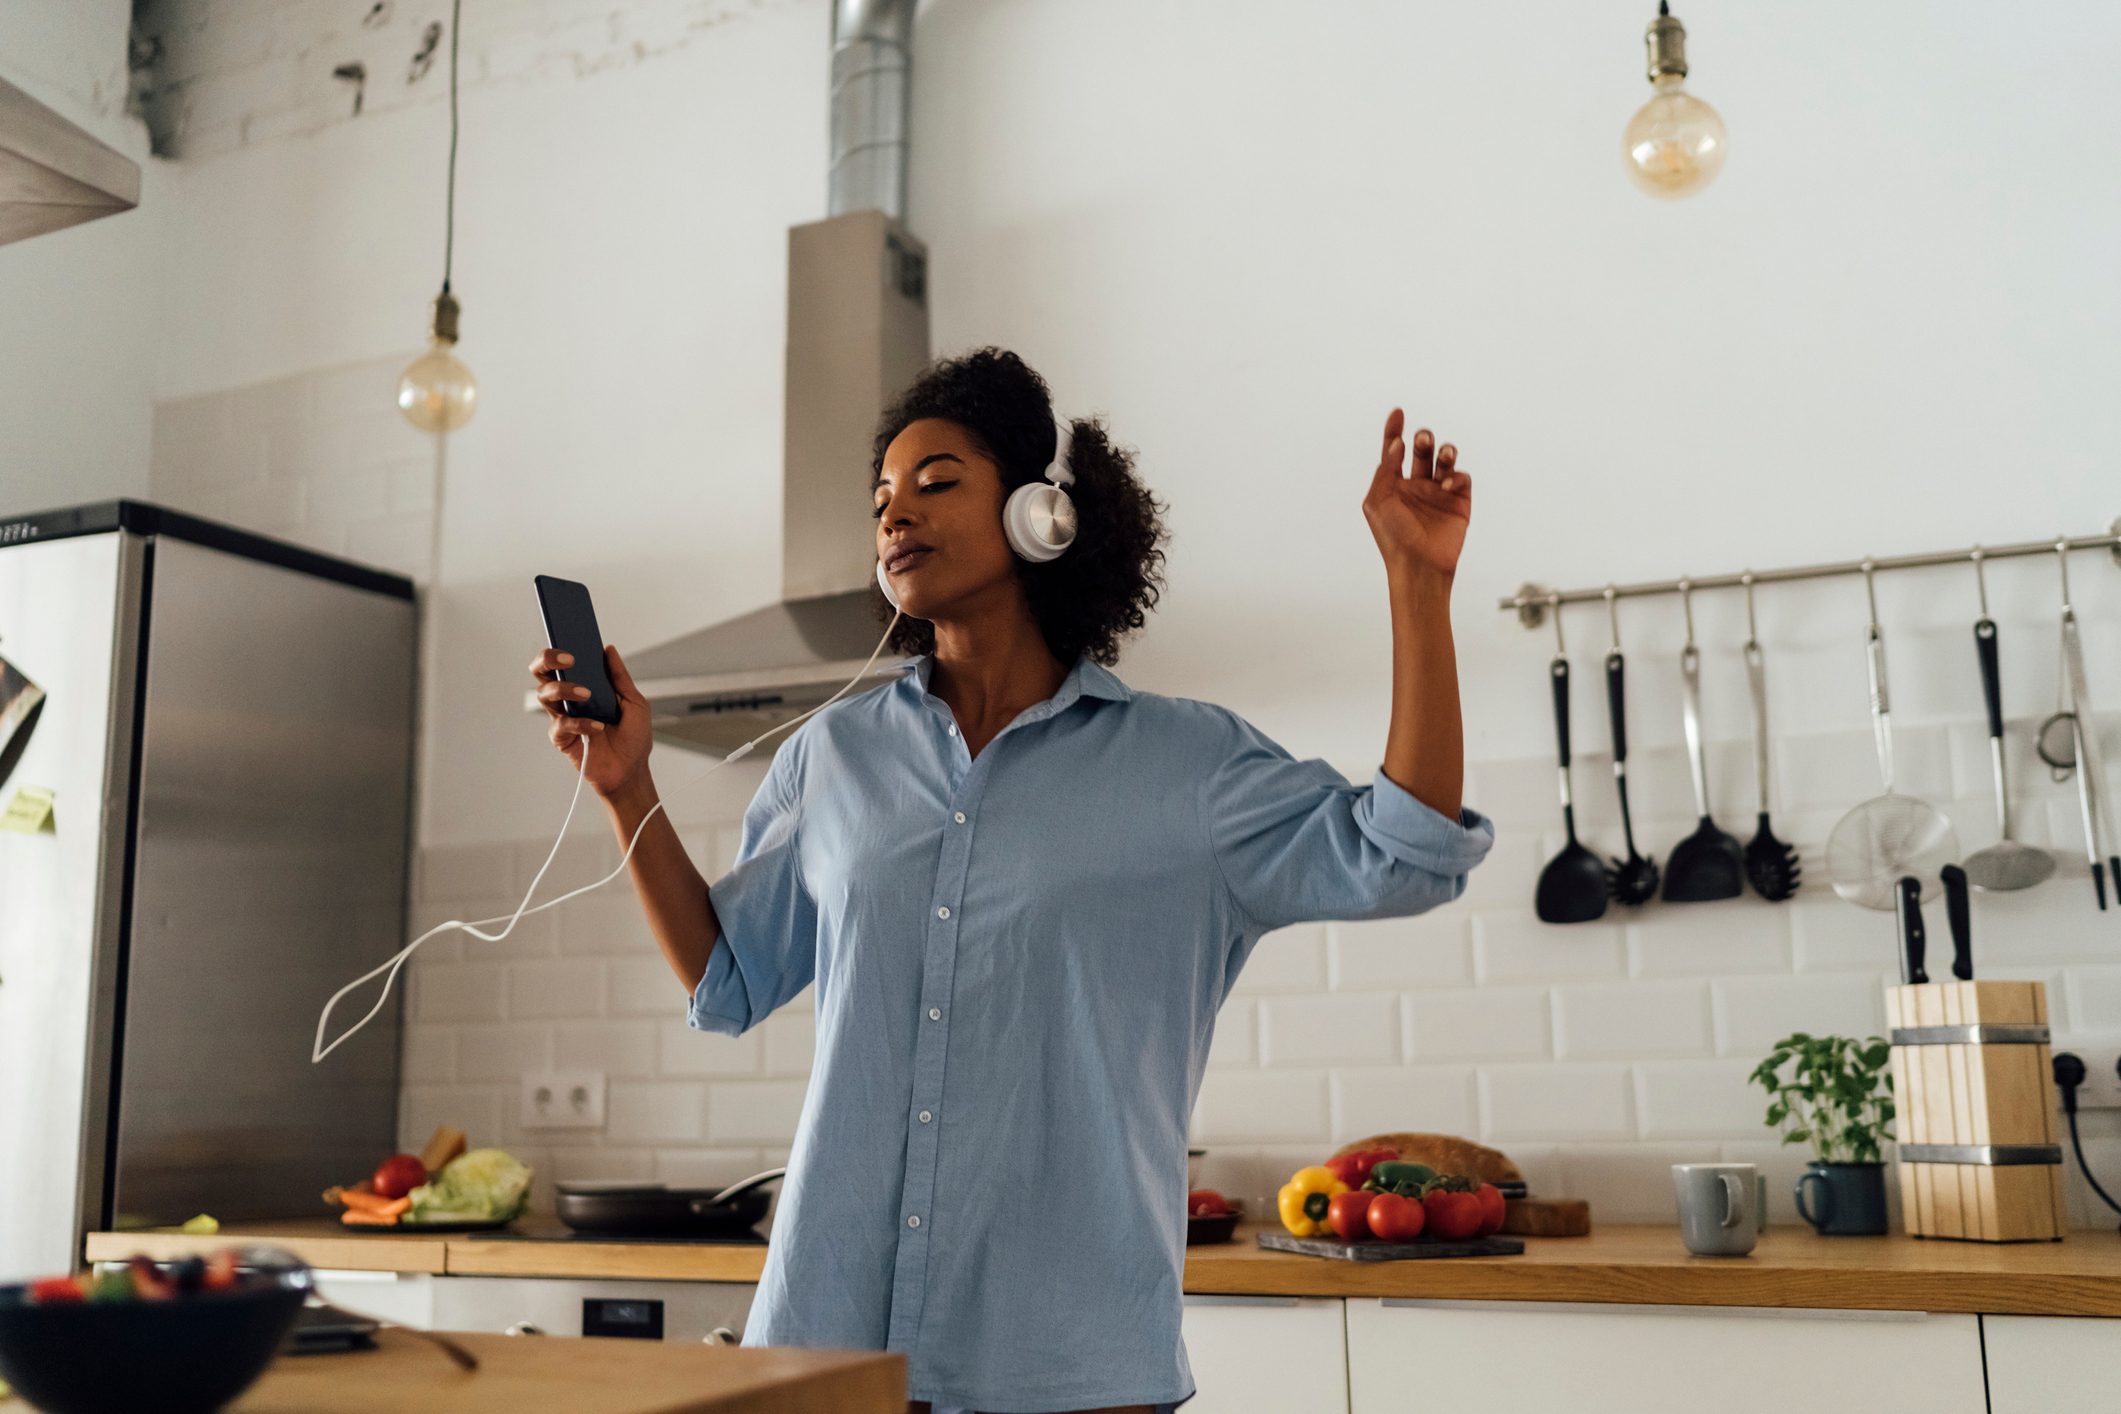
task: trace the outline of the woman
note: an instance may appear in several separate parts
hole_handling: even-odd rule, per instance
[[[1219,1006],[1261,934],[1298,921],[1409,915],[1456,897],[1493,840],[1489,822],[1461,805],[1461,730],[1448,602],[1471,499],[1453,447],[1416,433],[1412,477],[1403,476],[1402,413],[1393,410],[1363,510],[1386,563],[1394,636],[1393,708],[1382,769],[1360,789],[1320,760],[1298,761],[1226,708],[1131,690],[1107,669],[1156,598],[1160,509],[1097,424],[1071,424],[1075,541],[1050,561],[1022,558],[1003,532],[1005,498],[1045,475],[1059,440],[1045,384],[1013,354],[987,348],[931,367],[882,419],[871,476],[878,556],[902,611],[889,641],[916,659],[909,675],[824,709],[788,736],[746,813],[737,864],[709,888],[660,813],[640,839],[629,868],[662,949],[689,994],[692,1026],[736,1035],[816,982],[817,1054],[746,1342],[901,1351],[916,1411],[1168,1411],[1195,1389],[1180,1338],[1188,1124]],[[583,735],[595,740],[586,772],[624,842],[658,798],[647,768],[650,713],[614,648],[606,651],[622,714],[612,731],[557,708],[587,690],[549,680],[562,654],[533,661],[554,742],[578,768]]]

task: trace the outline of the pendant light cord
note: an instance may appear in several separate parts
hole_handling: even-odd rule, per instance
[[[446,206],[445,251],[445,273],[442,289],[445,294],[450,293],[453,258],[454,195],[458,138],[458,41],[462,0],[453,0],[450,34],[450,136]]]

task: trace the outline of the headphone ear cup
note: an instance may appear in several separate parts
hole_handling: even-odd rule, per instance
[[[1014,551],[1022,558],[1035,562],[1045,562],[1056,558],[1073,544],[1077,528],[1076,512],[1072,500],[1062,488],[1047,482],[1025,484],[1014,491],[1005,505],[1004,522],[1005,535]]]
[[[876,568],[876,576],[879,587],[883,594],[895,611],[901,608],[900,603],[888,580],[886,572],[880,559]]]

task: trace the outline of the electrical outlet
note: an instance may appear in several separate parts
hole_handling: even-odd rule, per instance
[[[2088,1072],[2085,1082],[2079,1087],[2077,1102],[2080,1110],[2099,1109],[2121,1109],[2121,1063],[2121,1034],[2103,1033],[2095,1035],[2058,1037],[2053,1046],[2054,1054],[2072,1053],[2084,1062]]]
[[[604,1126],[605,1104],[605,1074],[592,1072],[556,1072],[522,1076],[520,1092],[520,1125],[526,1129],[600,1130]]]

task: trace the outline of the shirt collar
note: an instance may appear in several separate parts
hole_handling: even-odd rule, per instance
[[[1086,653],[1081,655],[1054,695],[1053,701],[1062,708],[1081,696],[1093,696],[1116,701],[1128,701],[1132,695],[1131,689],[1110,670],[1096,663]],[[914,657],[909,678],[917,683],[920,693],[927,694],[930,690],[935,657],[932,652]]]

